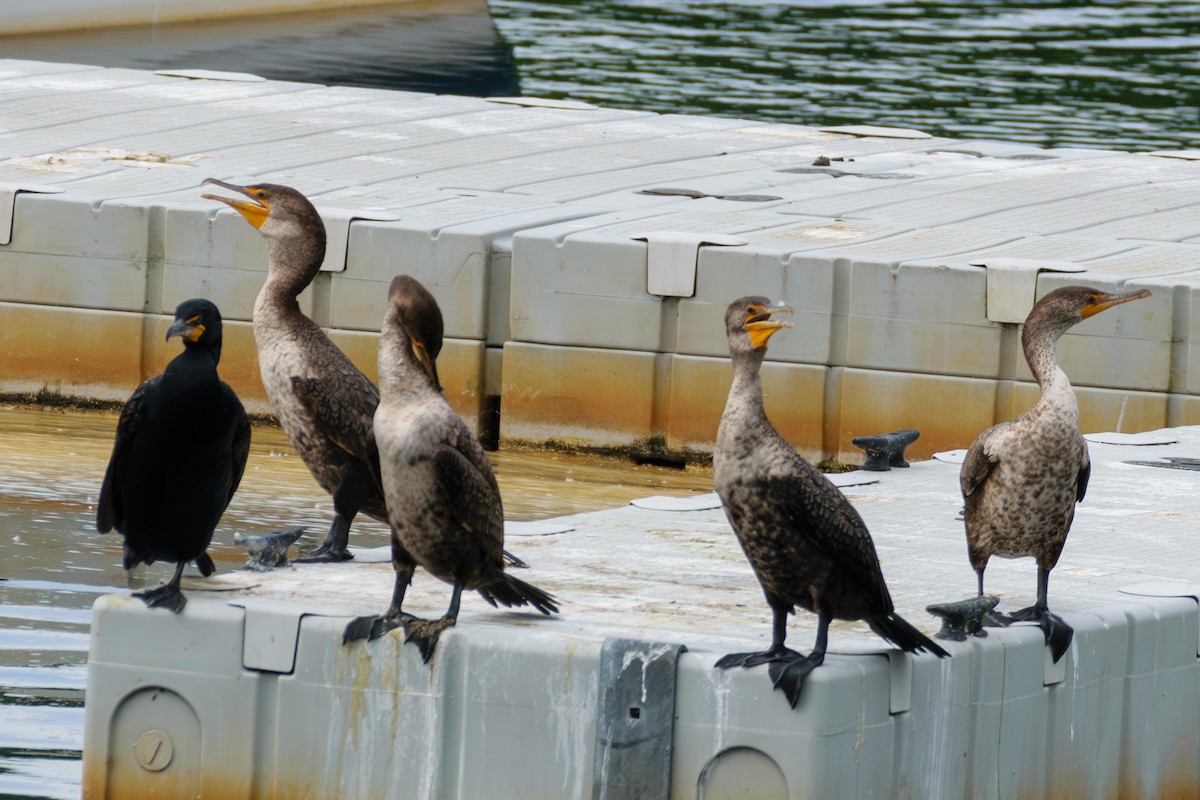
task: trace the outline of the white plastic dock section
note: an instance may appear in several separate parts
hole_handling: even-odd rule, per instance
[[[151,25],[281,13],[323,11],[383,4],[404,5],[406,0],[54,0],[50,3],[36,4],[9,2],[0,6],[0,33],[7,36],[23,34],[82,30],[114,26]],[[427,0],[407,0],[411,6],[428,5]]]
[[[890,652],[860,624],[834,623],[827,662],[809,676],[795,711],[772,686],[765,667],[721,672],[712,665],[721,654],[766,648],[771,621],[759,589],[720,510],[702,496],[687,502],[702,510],[674,511],[630,507],[510,527],[506,546],[531,564],[521,575],[562,599],[561,616],[496,611],[468,593],[457,627],[445,633],[430,665],[396,632],[372,643],[340,644],[349,617],[385,608],[393,576],[385,554],[361,550],[355,563],[299,566],[268,573],[236,572],[194,582],[183,615],[147,610],[139,600],[109,595],[97,602],[92,629],[84,746],[84,797],[327,798],[565,799],[730,798],[1195,798],[1200,794],[1200,619],[1194,539],[1200,512],[1200,472],[1130,464],[1200,456],[1200,427],[1158,432],[1147,444],[1092,444],[1092,483],[1050,587],[1050,603],[1075,629],[1074,643],[1057,666],[1050,663],[1040,630],[1025,624],[947,646],[951,659]],[[900,469],[841,477],[876,482],[844,488],[871,528],[898,611],[932,634],[925,604],[971,596],[975,586],[959,521],[958,466],[952,455]],[[1027,560],[991,562],[987,586],[1009,612],[1033,602],[1035,566]],[[450,588],[418,570],[405,607],[419,616],[442,614]],[[804,652],[813,645],[814,617],[802,612],[790,625],[788,644]]]
[[[265,81],[242,75],[192,76],[0,59],[0,391],[42,391],[119,399],[165,363],[164,315],[189,296],[211,296],[229,321],[221,371],[251,406],[265,411],[247,319],[265,271],[265,249],[257,233],[227,207],[200,198],[203,178],[290,183],[310,195],[327,220],[331,245],[325,271],[302,298],[303,305],[371,375],[387,284],[396,272],[409,272],[430,286],[446,316],[448,341],[439,366],[453,403],[474,424],[498,426],[500,439],[624,444],[660,436],[669,447],[711,449],[729,375],[721,316],[731,299],[757,292],[792,304],[796,329],[773,338],[765,375],[768,409],[780,430],[807,454],[860,458],[850,438],[903,428],[921,429],[914,456],[964,446],[981,430],[1024,409],[1035,394],[1019,347],[1019,323],[1039,296],[1065,283],[1149,287],[1154,296],[1078,325],[1059,345],[1060,358],[1080,393],[1084,430],[1134,431],[1200,423],[1200,313],[1200,166],[1190,153],[1140,154],[941,139],[918,132],[865,126],[833,129],[602,109],[578,103],[513,102]]]

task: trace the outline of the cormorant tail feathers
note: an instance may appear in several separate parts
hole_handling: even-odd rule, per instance
[[[201,575],[206,578],[210,576],[216,571],[216,566],[206,551],[194,560],[197,567]]]
[[[495,608],[499,604],[508,607],[530,605],[547,616],[559,610],[554,596],[526,582],[504,573],[501,580],[479,588],[478,593]]]
[[[901,617],[894,614],[868,617],[864,620],[875,633],[902,650],[906,652],[922,651],[934,654],[940,658],[948,657],[949,653]]]

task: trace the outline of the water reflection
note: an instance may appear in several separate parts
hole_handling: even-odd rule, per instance
[[[392,88],[473,96],[509,96],[521,93],[511,49],[497,32],[484,0],[439,0],[433,3],[405,3],[393,6],[214,21],[195,24],[163,24],[4,38],[3,57],[147,69],[204,69],[251,73],[272,79],[326,84]]]
[[[0,798],[78,798],[83,705],[90,608],[100,594],[133,590],[169,577],[170,565],[141,566],[129,574],[122,570],[120,535],[97,535],[94,529],[95,501],[112,444],[117,414],[0,406],[0,649]],[[651,494],[685,494],[711,491],[711,471],[696,467],[680,470],[562,454],[500,452],[492,454],[509,520],[528,520],[617,506]],[[330,500],[317,486],[278,428],[259,425],[254,428],[252,449],[242,484],[222,521],[210,552],[221,571],[233,570],[245,562],[245,552],[232,544],[233,532],[256,533],[295,524],[305,527],[311,548],[323,538],[332,515]],[[386,526],[361,516],[355,523],[351,544],[380,547],[389,541]]]

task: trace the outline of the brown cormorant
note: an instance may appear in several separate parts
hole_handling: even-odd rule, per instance
[[[235,392],[217,376],[222,338],[222,319],[216,306],[207,300],[195,299],[180,303],[166,337],[181,336],[185,349],[167,365],[163,374],[143,382],[124,405],[118,422],[113,449],[100,492],[96,524],[102,534],[115,528],[124,535],[124,569],[159,560],[175,562],[175,573],[167,585],[134,593],[150,607],[164,607],[178,614],[187,602],[179,587],[185,563],[194,559],[205,577],[214,570],[207,552],[215,528],[237,488],[245,468],[251,437],[250,423]]]
[[[842,493],[778,434],[764,412],[760,370],[770,336],[791,324],[771,317],[791,310],[762,297],[744,297],[730,304],[725,319],[734,378],[720,423],[714,457],[714,483],[729,520],[764,591],[774,617],[772,647],[763,652],[726,655],[715,664],[720,668],[768,664],[771,678],[795,708],[805,676],[825,659],[829,624],[833,619],[862,620],[876,633],[906,652],[921,650],[943,657],[948,653],[895,613],[872,541],[863,520]],[[818,614],[818,630],[814,650],[807,657],[785,647],[787,616],[797,605]]]
[[[984,595],[984,573],[990,556],[1010,558],[1033,556],[1039,565],[1036,605],[1007,616],[994,614],[989,619],[994,625],[1030,619],[1039,622],[1056,663],[1069,646],[1074,631],[1059,617],[1047,610],[1048,575],[1057,563],[1073,520],[1075,504],[1084,499],[1091,468],[1086,443],[1080,434],[1077,401],[1070,382],[1055,360],[1055,346],[1060,337],[1075,324],[1112,306],[1149,296],[1147,290],[1113,293],[1073,285],[1052,291],[1036,304],[1027,317],[1022,333],[1023,352],[1042,393],[1034,407],[1011,421],[1000,423],[981,433],[970,446],[960,472],[960,486],[966,503],[964,516],[969,559],[977,574],[979,597]]]
[[[326,237],[323,222],[309,200],[293,188],[266,183],[241,187],[211,178],[204,181],[242,194],[238,199],[207,194],[203,197],[232,206],[263,235],[268,250],[268,275],[254,305],[253,324],[262,381],[282,428],[319,485],[332,496],[334,516],[327,538],[317,549],[296,561],[340,561],[352,558],[347,548],[350,525],[360,510],[381,521],[387,520],[384,500],[377,482],[377,456],[372,430],[372,418],[379,400],[379,391],[314,322],[302,313],[296,298],[314,279],[324,258]]]
[[[374,639],[398,627],[404,627],[407,641],[415,641],[428,662],[441,632],[456,622],[463,589],[476,589],[491,605],[518,606],[528,604],[547,615],[558,610],[553,596],[506,573],[503,550],[504,516],[497,482],[483,448],[442,394],[433,355],[440,349],[443,333],[443,317],[432,295],[414,278],[403,274],[393,279],[380,338],[379,371],[382,398],[374,418],[374,430],[391,531],[395,586],[391,605],[382,616],[358,617],[346,627],[343,640]],[[401,610],[405,594],[417,564],[453,586],[450,606],[442,619],[423,621]]]

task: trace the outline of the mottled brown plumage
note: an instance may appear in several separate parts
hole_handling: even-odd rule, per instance
[[[416,641],[426,662],[431,656],[441,631],[456,623],[462,589],[476,589],[490,604],[510,606],[531,605],[546,615],[558,610],[552,596],[505,573],[503,507],[494,473],[481,445],[442,394],[434,357],[442,344],[443,320],[435,299],[419,282],[408,276],[397,276],[392,283],[380,340],[379,369],[382,398],[373,420],[389,523],[392,530],[393,562],[396,578],[392,603],[384,615],[355,618],[346,628],[343,641],[377,637],[403,625],[407,641]],[[450,608],[440,620],[422,621],[401,610],[404,596],[417,564],[453,587]]]
[[[984,572],[990,557],[1033,557],[1038,565],[1038,603],[1009,617],[995,615],[994,620],[1002,624],[1014,620],[1037,620],[1057,661],[1070,644],[1072,629],[1047,609],[1048,574],[1057,563],[1073,520],[1075,505],[1084,499],[1091,468],[1086,443],[1080,433],[1078,405],[1071,384],[1055,358],[1055,344],[1069,328],[1091,315],[1114,305],[1149,296],[1146,290],[1113,294],[1086,287],[1057,288],[1037,303],[1028,316],[1021,336],[1025,357],[1042,393],[1034,407],[1011,421],[998,424],[979,435],[969,449],[959,476],[965,503],[965,525],[970,561],[977,574],[979,595],[983,596]]]
[[[774,616],[772,648],[762,653],[731,654],[717,661],[717,667],[768,665],[776,686],[785,692],[793,708],[797,704],[804,676],[823,661],[831,619],[864,620],[874,632],[906,651],[921,650],[943,656],[948,654],[895,613],[871,538],[859,514],[836,487],[783,440],[768,420],[763,405],[760,370],[770,335],[789,324],[771,319],[773,314],[789,310],[762,297],[745,297],[728,306],[725,321],[735,376],[719,426],[714,462],[714,482],[732,526],[760,582]],[[807,658],[784,647],[787,617],[796,605],[818,614],[817,643]]]
[[[377,482],[378,462],[372,430],[373,416],[380,397],[376,387],[299,307],[297,297],[317,275],[325,253],[325,228],[313,205],[296,189],[272,184],[237,186],[210,178],[205,181],[240,193],[243,197],[204,196],[228,204],[244,216],[265,238],[268,254],[268,277],[255,302],[253,321],[262,381],[281,426],[319,485],[333,497],[334,518],[324,544],[298,561],[337,561],[351,558],[347,545],[350,525],[359,510],[380,521],[387,519],[384,500]]]

